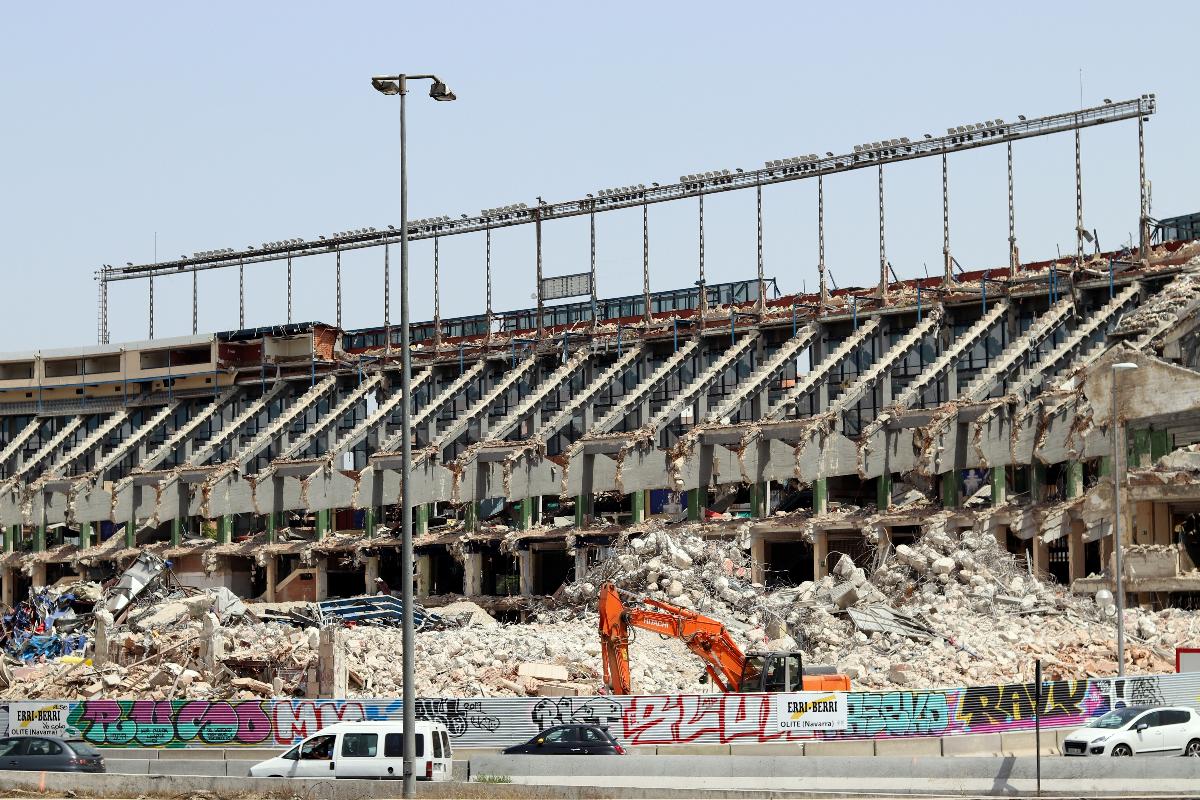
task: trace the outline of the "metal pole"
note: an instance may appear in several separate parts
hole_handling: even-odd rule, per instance
[[[818,260],[819,282],[819,305],[822,310],[828,301],[828,292],[826,278],[824,230],[824,209],[823,176],[818,175]]]
[[[384,306],[384,310],[385,354],[390,355],[392,344],[392,336],[390,328],[390,249],[389,244],[385,242],[384,261],[384,296],[383,300]]]
[[[108,319],[108,296],[107,281],[102,268],[97,274],[97,278],[99,282],[98,291],[98,344],[106,344],[109,342]]]
[[[1042,701],[1042,683],[1043,679],[1041,659],[1035,659],[1034,692],[1035,749],[1036,777],[1036,793],[1041,796],[1041,730],[1040,721]]]
[[[291,324],[293,320],[293,269],[292,258],[290,250],[287,257],[287,323]]]
[[[589,215],[590,239],[590,299],[592,311],[592,327],[594,328],[599,324],[598,313],[597,277],[596,258],[596,238],[595,215],[594,209]]]
[[[766,295],[764,272],[763,239],[763,212],[762,187],[761,183],[756,186],[757,220],[757,264],[758,300],[757,304],[760,312],[765,312]]]
[[[245,309],[244,268],[244,263],[239,262],[239,328],[245,329]]]
[[[535,238],[536,260],[536,290],[537,314],[536,337],[539,344],[543,336],[544,326],[543,313],[544,305],[542,291],[543,268],[542,255],[542,223],[540,209],[535,210]]]
[[[402,449],[401,481],[402,533],[401,576],[403,612],[402,616],[403,796],[412,799],[415,788],[415,678],[413,596],[413,560],[411,482],[411,365],[408,278],[407,163],[406,143],[405,80],[402,75],[399,79],[400,112],[401,266],[400,270],[402,371],[401,388],[403,398],[401,407]]]
[[[1148,202],[1145,163],[1144,134],[1144,118],[1139,114],[1138,119],[1139,182],[1140,194],[1139,234],[1139,257],[1147,258],[1149,246]],[[1142,103],[1139,99],[1139,108]]]
[[[440,264],[439,237],[434,236],[433,249],[434,259],[433,263],[434,303],[434,344],[435,352],[440,349],[442,337],[440,310]]]
[[[879,295],[882,302],[886,304],[888,297],[888,280],[884,230],[884,204],[883,181],[883,167],[881,163],[878,168],[879,229],[880,276]]]
[[[1075,178],[1076,200],[1076,220],[1077,224],[1076,237],[1077,242],[1076,259],[1076,267],[1080,266],[1083,261],[1083,250],[1084,246],[1081,175],[1081,155],[1080,132],[1077,128],[1075,132]]]
[[[154,277],[152,274],[149,279],[149,313],[148,336],[149,340],[154,340],[154,307],[155,303],[154,286]]]
[[[492,297],[491,229],[490,226],[486,229],[485,239],[486,243],[486,291],[485,314],[487,329],[485,333],[485,339],[490,342],[493,320]]]
[[[1114,559],[1117,619],[1117,647],[1118,675],[1123,677],[1125,668],[1125,635],[1123,618],[1125,602],[1122,556],[1121,517],[1121,486],[1120,475],[1123,465],[1118,407],[1118,377],[1120,370],[1114,364],[1110,371],[1112,384],[1111,401],[1111,423],[1113,442],[1113,460],[1112,471],[1114,514],[1113,536],[1114,540]]]
[[[707,294],[705,280],[705,254],[704,249],[705,245],[704,232],[704,197],[701,193],[698,198],[699,220],[699,267],[698,300],[697,308],[700,321],[700,326],[702,329],[707,307]]]
[[[192,273],[193,277],[192,330],[192,335],[198,335],[198,272],[194,271]]]
[[[1010,276],[1015,275],[1019,268],[1015,232],[1014,184],[1013,175],[1013,153],[1012,142],[1008,141],[1007,147],[1008,208],[1008,231]]]
[[[336,262],[335,273],[336,271],[336,306],[335,317],[336,321],[335,325],[340,330],[342,326],[342,283],[341,252],[339,247],[335,252]]]
[[[944,264],[943,287],[949,288],[953,282],[952,265],[952,258],[950,248],[949,215],[948,182],[948,163],[947,156],[943,153],[942,160],[943,215],[943,244]]]
[[[650,294],[649,261],[648,216],[648,204],[643,203],[643,276],[644,318],[648,324],[651,319],[651,301]]]

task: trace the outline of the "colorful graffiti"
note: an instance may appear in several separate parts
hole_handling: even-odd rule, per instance
[[[854,692],[847,694],[848,726],[845,730],[813,732],[777,729],[774,696],[758,694],[610,697],[481,698],[424,698],[417,701],[416,716],[444,722],[458,746],[494,747],[525,740],[554,725],[579,722],[606,725],[617,738],[630,745],[779,742],[806,738],[938,736],[1031,729],[1034,723],[1037,694],[1030,683],[995,686],[884,692]],[[375,700],[146,701],[43,701],[68,709],[68,732],[103,747],[288,747],[338,721],[399,720],[403,706],[398,699]],[[1045,682],[1037,710],[1045,726],[1075,726],[1117,707],[1142,703],[1167,703],[1200,707],[1200,673]],[[0,704],[0,735],[8,731],[10,708]],[[19,704],[12,704],[15,725]]]

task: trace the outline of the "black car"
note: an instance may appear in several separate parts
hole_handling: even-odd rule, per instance
[[[509,747],[502,752],[505,754],[606,755],[624,755],[626,750],[610,735],[606,728],[595,725],[576,724],[556,726],[542,731],[527,742]]]
[[[106,772],[103,758],[99,752],[88,744],[78,740],[69,740],[52,736],[13,736],[0,739],[0,770],[97,773]]]

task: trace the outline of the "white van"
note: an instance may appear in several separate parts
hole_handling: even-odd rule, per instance
[[[249,777],[395,779],[403,779],[403,722],[342,722],[326,727],[284,753],[255,765],[250,770]],[[452,777],[452,752],[447,729],[439,722],[417,721],[415,732],[415,754],[414,769],[417,780],[449,781]]]

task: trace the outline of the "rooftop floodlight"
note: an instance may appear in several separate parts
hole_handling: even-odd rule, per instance
[[[826,156],[829,157],[833,157],[833,153],[828,151],[827,150]]]
[[[386,95],[396,95],[400,93],[400,82],[396,78],[377,76],[371,79],[372,86],[378,91]]]
[[[1112,102],[1112,100],[1108,98],[1104,98],[1103,100],[1104,104],[1111,104]]]
[[[924,136],[924,138],[928,140],[933,138],[931,134],[925,133]]]
[[[456,99],[456,95],[451,91],[447,87],[443,82],[435,80],[431,85],[429,96],[435,100],[440,101],[452,101]]]
[[[1025,115],[1017,115],[1019,116],[1019,120],[1023,121],[1027,120],[1026,119]]]

